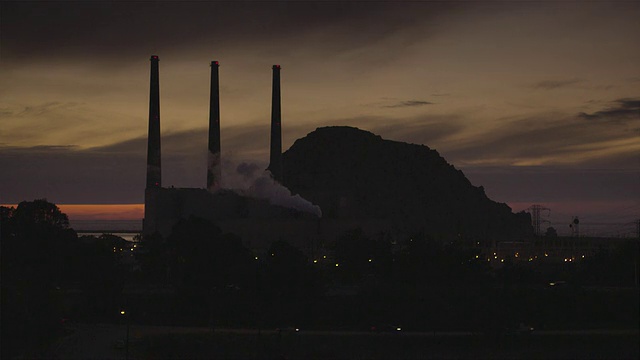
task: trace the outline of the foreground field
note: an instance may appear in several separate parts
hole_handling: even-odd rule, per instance
[[[247,329],[217,329],[172,327],[131,326],[128,351],[126,347],[126,327],[113,325],[80,325],[77,330],[62,341],[52,355],[58,358],[76,359],[85,358],[102,358],[123,359],[127,354],[130,359],[343,359],[428,359],[461,358],[528,359],[637,359],[639,355],[638,342],[640,338],[638,331],[618,331],[610,330],[535,332],[531,334],[506,334],[498,336],[490,336],[461,332],[433,333],[381,332],[311,331],[288,329],[282,331]]]

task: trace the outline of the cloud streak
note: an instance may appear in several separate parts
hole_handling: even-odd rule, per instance
[[[26,147],[0,145],[0,168],[9,170],[0,172],[1,203],[16,203],[23,200],[43,197],[55,202],[72,203],[97,203],[114,204],[142,202],[145,176],[147,140],[145,135],[104,146],[85,148],[72,145],[42,145]],[[163,186],[204,188],[206,180],[207,142],[207,128],[200,128],[162,134]],[[235,126],[222,128],[222,145],[223,171],[234,174],[238,162],[249,161],[264,170],[268,161],[269,141],[269,124],[262,126]],[[291,125],[284,134],[286,138],[298,137],[298,133],[305,130]],[[230,178],[226,183],[228,187],[234,187],[235,178]]]
[[[98,61],[126,56],[145,48],[145,53],[153,49],[184,47],[196,44],[203,46],[219,48],[241,43],[261,43],[267,41],[272,45],[275,36],[282,42],[305,35],[313,36],[319,33],[329,34],[325,39],[358,27],[359,32],[350,32],[350,36],[325,42],[331,50],[341,52],[375,42],[400,29],[409,27],[452,10],[456,7],[442,3],[428,4],[406,4],[399,6],[390,3],[324,2],[189,2],[181,3],[160,1],[152,4],[133,2],[87,2],[70,5],[63,2],[22,3],[18,2],[2,3],[3,43],[3,58],[33,60],[52,53],[58,56],[88,58],[92,56]],[[42,33],[47,33],[48,41],[42,42]]]
[[[382,107],[387,108],[393,108],[412,107],[416,107],[428,105],[432,105],[434,103],[430,102],[421,100],[409,100],[405,101],[402,101],[394,104],[382,106]]]
[[[455,163],[482,165],[517,165],[598,164],[610,167],[636,168],[640,166],[638,162],[628,162],[640,149],[640,145],[637,141],[637,133],[631,130],[640,126],[640,116],[630,117],[626,110],[606,110],[609,120],[613,114],[625,119],[626,122],[613,122],[593,121],[585,122],[583,114],[569,115],[558,113],[549,113],[519,118],[502,123],[497,127],[480,134],[471,139],[461,141],[443,150],[444,154]],[[634,102],[626,102],[624,106],[632,106]],[[603,113],[598,117],[603,118]]]
[[[535,89],[550,90],[554,90],[560,88],[566,87],[583,82],[585,81],[581,79],[566,79],[564,80],[549,80],[541,81],[536,83],[531,86]]]
[[[583,112],[578,115],[583,119],[595,121],[608,120],[612,120],[612,121],[640,119],[640,98],[625,98],[614,101],[615,106],[589,114]]]

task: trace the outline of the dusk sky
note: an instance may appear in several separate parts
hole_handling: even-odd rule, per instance
[[[149,56],[156,53],[160,59],[160,95],[164,186],[205,187],[210,61],[220,61],[222,156],[228,173],[242,160],[266,167],[268,161],[272,64],[282,65],[283,149],[319,126],[349,125],[376,133],[386,139],[428,145],[466,175],[475,186],[483,185],[490,199],[507,203],[517,212],[537,203],[549,207],[553,224],[566,224],[575,214],[588,223],[629,223],[640,217],[640,3],[636,1],[382,2],[89,2],[1,2],[0,9],[0,204],[11,204],[43,197],[57,204],[142,204],[144,196],[149,94]],[[142,217],[137,205],[122,213],[108,215],[114,218]]]

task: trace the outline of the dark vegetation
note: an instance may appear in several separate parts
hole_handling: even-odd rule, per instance
[[[55,205],[43,200],[20,203],[16,209],[1,208],[2,294],[2,356],[8,358],[21,354],[30,357],[46,356],[46,348],[67,330],[69,322],[121,322],[120,309],[126,309],[128,320],[135,324],[151,324],[272,329],[286,327],[334,330],[368,330],[372,327],[401,326],[406,331],[471,331],[499,339],[520,323],[546,329],[638,328],[638,293],[633,269],[638,263],[638,242],[631,240],[613,251],[602,251],[579,262],[562,264],[540,262],[535,265],[508,261],[501,267],[491,268],[486,260],[476,258],[479,250],[466,246],[462,240],[437,241],[422,232],[401,241],[390,242],[384,235],[374,239],[366,236],[360,229],[349,230],[333,243],[325,244],[326,254],[311,258],[284,242],[274,242],[266,253],[252,253],[235,235],[223,233],[215,224],[194,217],[177,223],[169,239],[151,236],[134,245],[116,236],[80,237],[68,226],[68,219]],[[559,279],[566,281],[566,285],[550,287],[547,282]]]
[[[31,202],[22,202],[15,208],[0,207],[2,290],[2,356],[8,358],[28,349],[29,356],[38,356],[63,329],[68,318],[81,318],[87,321],[100,321],[108,319],[110,312],[120,301],[125,270],[119,265],[119,255],[113,249],[122,247],[125,241],[118,237],[107,235],[90,239],[78,237],[74,230],[69,228],[68,218],[55,205],[44,200],[36,200]]]

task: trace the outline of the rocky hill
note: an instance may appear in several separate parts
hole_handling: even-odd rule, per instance
[[[421,231],[439,238],[462,237],[518,240],[531,236],[532,231],[529,215],[524,213],[514,214],[506,204],[494,202],[486,196],[482,187],[473,186],[460,170],[456,169],[435,151],[425,146],[386,140],[372,133],[351,127],[326,127],[319,128],[298,140],[283,154],[284,186],[321,207],[324,218],[365,222],[373,220],[416,232]]]

